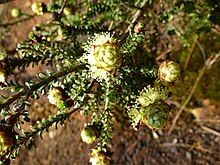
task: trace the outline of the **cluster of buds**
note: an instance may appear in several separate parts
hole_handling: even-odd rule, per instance
[[[164,61],[160,64],[159,69],[159,76],[160,80],[161,80],[165,82],[170,82],[168,83],[176,81],[180,76],[181,68],[180,70],[180,65],[177,63],[173,61]]]
[[[45,10],[45,4],[44,4],[40,2],[34,2],[31,6],[32,11],[36,14],[39,15],[43,15],[43,14]]]
[[[105,79],[107,78],[109,73],[114,72],[115,69],[120,67],[122,62],[122,55],[119,48],[118,43],[118,41],[110,36],[110,33],[106,33],[102,34],[96,34],[92,40],[88,42],[88,44],[85,48],[88,53],[87,56],[88,63],[90,64],[90,69],[94,78],[101,79]]]
[[[7,54],[3,47],[0,45],[0,83],[4,83],[6,78],[6,74],[5,69],[6,65],[5,60],[7,56]]]
[[[15,137],[13,133],[7,128],[1,125],[0,126],[0,155],[3,155],[7,153],[8,149],[10,149],[15,143]]]
[[[94,142],[97,138],[99,136],[99,132],[97,130],[95,126],[91,125],[88,125],[84,126],[84,127],[81,132],[81,135],[82,141],[88,144],[90,144]]]
[[[92,153],[90,155],[90,161],[92,164],[93,165],[110,165],[110,162],[111,158],[107,155],[108,154],[102,151],[97,150],[99,149],[92,149]]]

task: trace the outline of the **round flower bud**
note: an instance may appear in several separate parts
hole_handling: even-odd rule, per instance
[[[63,93],[61,88],[57,87],[53,87],[52,90],[51,89],[48,93],[48,99],[50,103],[57,106],[63,102],[64,98]]]
[[[140,109],[140,113],[142,114],[142,122],[148,126],[149,128],[154,129],[160,129],[164,127],[167,123],[170,117],[169,113],[169,109],[168,105],[164,104],[151,104],[150,106],[144,107]]]
[[[118,41],[109,36],[111,35],[108,33],[104,33],[106,34],[96,34],[94,38],[89,42],[89,46],[85,47],[87,49],[88,55],[87,57],[89,65],[97,67],[97,71],[101,72],[100,71],[99,69],[103,70],[107,72],[113,71],[117,68],[121,66],[122,60],[122,55],[118,46]]]
[[[97,131],[95,127],[93,126],[86,126],[82,129],[81,134],[82,141],[88,144],[90,144],[94,142],[96,140],[98,132]]]
[[[108,156],[107,155],[105,152],[100,151],[96,149],[92,149],[92,153],[90,155],[90,161],[92,164],[93,165],[110,165],[110,161],[112,159]]]
[[[43,15],[43,4],[40,2],[34,2],[31,7],[32,11],[36,14],[39,15]]]
[[[7,54],[3,47],[0,45],[0,61],[4,61],[7,56]]]
[[[17,18],[15,17],[19,17],[21,14],[21,10],[17,8],[13,8],[11,11],[11,16]]]
[[[180,71],[181,73],[180,65],[178,63],[171,61],[163,61],[160,65],[158,72],[159,72],[159,76],[160,80],[167,82],[172,82],[176,80],[180,77]]]
[[[15,138],[14,134],[5,128],[1,126],[0,127],[0,155],[4,155],[7,151],[9,149],[15,144]]]

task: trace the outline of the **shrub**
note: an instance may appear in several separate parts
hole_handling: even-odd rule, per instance
[[[203,30],[210,30],[214,16],[213,11],[210,19],[204,14],[210,12],[208,4],[203,12],[199,12],[202,5],[193,0],[188,7],[188,1],[174,1],[170,7],[162,8],[158,16],[155,16],[151,8],[158,3],[150,0],[124,1],[119,0],[87,1],[68,1],[56,0],[47,4],[36,2],[31,6],[33,13],[41,16],[48,12],[52,16],[51,21],[46,24],[37,25],[29,35],[29,39],[17,45],[18,57],[8,57],[3,47],[0,47],[0,81],[2,90],[9,91],[10,95],[4,96],[0,99],[1,121],[0,161],[7,162],[10,158],[15,158],[22,146],[29,149],[35,145],[35,136],[49,129],[54,124],[62,124],[78,111],[82,111],[84,115],[88,115],[89,119],[81,134],[84,142],[97,144],[92,150],[91,159],[92,164],[110,164],[110,157],[108,143],[113,131],[114,119],[114,108],[119,107],[125,111],[124,117],[132,126],[145,125],[152,129],[163,129],[171,118],[170,108],[166,101],[169,97],[169,83],[174,83],[180,76],[180,65],[171,60],[157,60],[157,43],[159,30],[155,26],[166,27],[164,32],[171,37],[175,35],[186,47],[191,44],[190,35],[196,35]],[[48,101],[57,107],[56,115],[37,121],[36,124],[30,125],[31,131],[23,130],[19,132],[17,128],[25,122],[30,122],[31,120],[27,107],[31,106],[30,99],[37,99],[48,96]],[[51,67],[49,69],[36,75],[37,79],[30,80],[22,84],[12,78],[16,70],[21,71],[31,65],[36,66],[40,64]],[[172,22],[180,13],[184,13],[186,17],[179,29],[173,26]],[[186,31],[180,28],[188,27]],[[154,32],[148,33],[151,28]]]

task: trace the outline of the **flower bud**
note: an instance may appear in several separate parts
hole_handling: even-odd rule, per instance
[[[180,65],[178,63],[171,61],[164,61],[160,64],[159,71],[159,76],[160,80],[167,82],[172,82],[176,80],[180,77],[180,71],[181,73]]]
[[[17,8],[13,8],[11,11],[11,16],[16,18],[17,16],[18,18],[21,14],[21,13],[20,9]]]
[[[39,2],[34,2],[31,7],[32,11],[36,14],[39,15],[43,15],[43,3]]]
[[[92,153],[90,155],[90,161],[92,164],[93,165],[110,165],[110,161],[111,159],[105,152],[97,150],[98,149],[92,149]]]
[[[160,129],[166,126],[167,123],[170,117],[169,112],[169,108],[167,104],[159,102],[159,104],[152,104],[146,107],[142,107],[140,110],[140,112],[142,115],[142,122],[148,126],[149,128],[154,129]]]
[[[0,125],[0,155],[4,155],[7,151],[9,149],[15,144],[15,135],[10,131],[6,128],[4,126]]]
[[[82,130],[81,132],[81,136],[82,140],[83,141],[88,144],[89,144],[93,143],[96,139],[98,134],[97,129],[93,126],[85,126]]]

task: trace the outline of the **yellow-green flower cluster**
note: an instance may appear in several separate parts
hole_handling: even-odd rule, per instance
[[[93,77],[99,79],[103,79],[107,78],[109,74],[115,70],[115,69],[120,67],[122,62],[122,55],[118,46],[118,44],[117,40],[111,37],[109,33],[105,33],[101,34],[95,34],[95,36],[89,41],[87,46],[85,48],[87,52],[87,58],[89,65],[90,63],[90,68]]]
[[[169,106],[163,101],[166,99],[167,99],[168,90],[167,89],[159,88],[153,88],[149,86],[148,87],[143,89],[140,93],[140,95],[137,100],[137,103],[141,105],[139,113],[138,117],[139,121],[141,121],[150,128],[153,129],[160,129],[164,127],[167,123],[170,117],[169,114]]]
[[[157,100],[163,100],[167,99],[168,95],[168,90],[165,88],[155,88],[148,86],[148,87],[143,89],[140,93],[140,95],[137,100],[137,103],[141,104],[143,106],[147,106],[154,103]]]
[[[34,2],[31,6],[32,11],[36,14],[39,15],[43,15],[43,4],[40,2]]]

